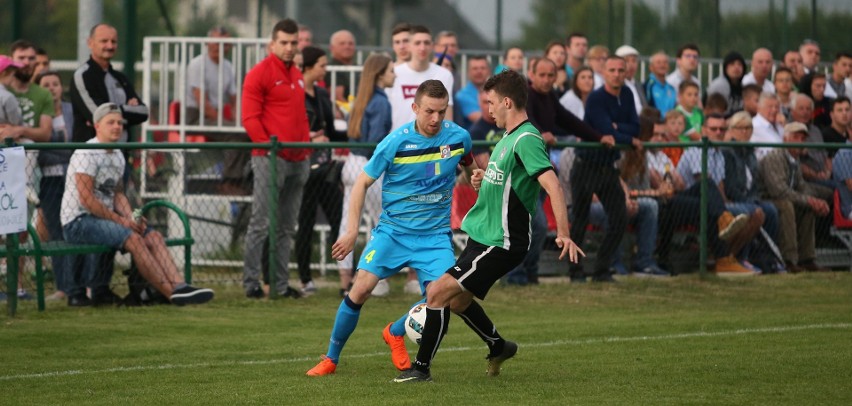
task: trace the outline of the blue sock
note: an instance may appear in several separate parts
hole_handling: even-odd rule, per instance
[[[408,316],[408,311],[403,316],[391,325],[390,329],[390,333],[395,336],[402,336],[406,334],[405,327],[405,322]],[[418,305],[426,302],[425,297],[419,301],[413,304],[409,309],[409,310],[414,307]]]
[[[339,360],[340,354],[346,342],[356,328],[360,314],[361,305],[355,304],[347,295],[341,303],[338,309],[333,328],[328,349],[326,356],[332,360],[336,364]]]

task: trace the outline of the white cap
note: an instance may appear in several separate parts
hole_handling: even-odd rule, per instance
[[[634,55],[638,57],[639,53],[636,49],[631,46],[627,45],[622,45],[615,51],[615,55],[622,58],[627,56]]]

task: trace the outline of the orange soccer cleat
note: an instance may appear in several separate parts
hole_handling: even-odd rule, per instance
[[[394,365],[398,370],[403,371],[411,368],[411,363],[405,344],[405,336],[396,336],[390,333],[390,327],[393,323],[389,323],[383,331],[383,340],[390,346],[392,361]]]
[[[324,354],[321,361],[315,366],[306,373],[307,376],[322,376],[329,375],[334,373],[336,369],[336,364],[329,358]]]

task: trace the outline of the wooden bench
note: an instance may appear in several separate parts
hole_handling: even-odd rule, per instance
[[[35,258],[36,288],[38,307],[39,312],[45,310],[43,257],[67,255],[73,255],[114,252],[114,248],[105,245],[85,244],[75,244],[62,241],[52,241],[44,242],[40,241],[34,227],[28,223],[28,230],[29,239],[27,243],[21,244],[9,250],[6,245],[0,244],[0,255],[6,258],[8,265],[20,257],[31,257]],[[184,276],[187,283],[191,283],[191,264],[193,239],[188,218],[185,212],[171,202],[158,200],[146,204],[141,208],[143,215],[152,209],[158,207],[163,207],[171,210],[179,217],[184,229],[183,237],[175,238],[166,238],[165,242],[167,247],[184,246]],[[17,298],[15,294],[17,275],[10,274],[8,283],[10,293],[7,298],[10,311],[10,315],[14,315]]]

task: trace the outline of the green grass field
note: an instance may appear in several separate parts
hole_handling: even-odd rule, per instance
[[[413,300],[402,295],[402,276],[392,280],[392,296],[373,299],[364,307],[358,328],[349,341],[336,375],[313,379],[304,375],[326,349],[329,332],[339,300],[336,288],[322,289],[318,295],[302,300],[248,301],[237,286],[216,286],[217,298],[209,305],[181,308],[171,307],[71,309],[55,302],[41,315],[26,305],[13,320],[4,315],[0,332],[0,404],[354,404],[511,404],[789,404],[793,405],[852,404],[852,274],[847,272],[770,276],[730,280],[684,275],[666,280],[628,279],[614,285],[550,283],[534,287],[495,287],[484,305],[503,335],[520,343],[518,357],[505,363],[501,377],[484,377],[486,348],[459,318],[454,318],[432,370],[434,383],[403,385],[390,382],[396,375],[380,330]],[[408,344],[413,357],[416,345]]]

